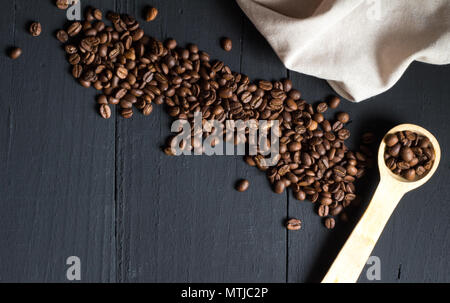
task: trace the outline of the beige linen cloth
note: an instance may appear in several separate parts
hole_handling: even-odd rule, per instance
[[[354,101],[361,101],[386,91],[396,83],[413,60],[434,64],[450,64],[450,0],[236,0],[241,8],[269,42],[287,68],[306,74],[326,79],[336,92],[347,99]]]

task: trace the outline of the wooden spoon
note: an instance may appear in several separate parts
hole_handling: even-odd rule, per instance
[[[322,281],[322,283],[352,283],[356,282],[384,228],[394,210],[405,193],[417,188],[427,182],[435,172],[439,164],[441,153],[438,142],[434,136],[426,130],[416,125],[410,124],[402,124],[391,129],[386,135],[403,131],[411,131],[427,137],[430,141],[434,149],[435,155],[435,159],[431,170],[424,176],[413,181],[409,181],[402,177],[393,173],[385,164],[384,156],[385,148],[385,137],[381,142],[378,154],[378,163],[380,174],[380,182],[370,203],[367,209],[347,240],[331,267]]]

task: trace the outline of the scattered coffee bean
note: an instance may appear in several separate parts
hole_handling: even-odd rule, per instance
[[[42,28],[40,23],[38,22],[33,22],[30,26],[29,31],[32,36],[36,37],[40,35],[42,31]]]
[[[345,112],[341,112],[339,113],[338,113],[336,118],[337,118],[338,121],[344,124],[348,122],[350,118],[349,119],[349,114]]]
[[[236,185],[236,190],[240,192],[242,192],[246,191],[249,187],[249,181],[245,179],[243,179],[239,181],[238,182]]]
[[[66,43],[68,41],[69,37],[66,31],[62,30],[59,30],[56,35],[57,39],[62,43]]]
[[[56,5],[59,9],[63,10],[66,10],[69,6],[69,0],[56,0]]]
[[[301,228],[301,223],[302,223],[299,219],[291,218],[293,219],[289,219],[286,224],[286,228],[289,230],[300,230]]]
[[[149,22],[155,20],[158,14],[158,12],[157,8],[153,7],[148,7],[146,13],[146,18],[145,18],[147,22]]]
[[[324,223],[327,229],[333,229],[335,226],[335,219],[333,218],[326,218]]]
[[[20,57],[22,53],[22,49],[17,47],[13,48],[9,51],[9,57],[14,60]]]
[[[105,119],[109,119],[111,116],[111,111],[110,107],[106,104],[102,104],[100,107],[100,115]]]
[[[350,206],[356,198],[355,181],[363,176],[372,159],[371,150],[364,145],[357,151],[352,151],[344,144],[351,134],[344,126],[350,119],[347,113],[338,113],[336,121],[329,121],[324,115],[328,108],[336,108],[341,100],[336,97],[314,106],[301,99],[301,92],[293,88],[292,80],[286,79],[275,81],[260,80],[254,83],[245,75],[231,70],[224,62],[211,59],[209,54],[200,50],[194,43],[182,48],[173,38],[164,42],[146,35],[134,17],[111,12],[106,18],[113,23],[111,27],[101,21],[102,13],[94,8],[88,8],[85,15],[86,20],[73,22],[65,31],[59,31],[57,37],[65,46],[68,62],[73,65],[72,74],[83,87],[93,87],[102,92],[97,100],[102,118],[111,117],[111,105],[120,105],[120,115],[124,118],[132,118],[135,107],[145,115],[150,115],[153,110],[153,104],[164,105],[171,117],[185,121],[192,126],[195,112],[201,111],[204,119],[229,120],[278,120],[280,124],[280,154],[276,164],[268,167],[262,154],[245,157],[245,162],[265,172],[274,192],[281,194],[290,187],[295,198],[302,201],[308,199],[319,204],[319,215],[324,217],[337,215],[345,208]],[[430,165],[420,161],[420,157],[416,156],[422,168],[414,170],[417,176]],[[244,180],[236,185],[236,190],[248,188],[248,181]],[[174,155],[174,151],[169,147],[164,147],[164,154]],[[149,21],[153,20],[157,13],[156,8],[151,10]],[[192,147],[201,147],[201,142],[193,138]],[[235,138],[235,144],[249,140],[245,138]],[[401,146],[391,151],[399,156]],[[368,144],[370,140],[367,135],[362,142]],[[211,133],[204,133],[204,139]],[[419,142],[427,147],[425,142]]]
[[[384,155],[386,166],[394,173],[401,176],[409,181],[414,181],[426,175],[433,165],[435,156],[433,147],[429,139],[419,134],[407,131],[387,135],[385,139],[386,147]]]
[[[333,97],[332,96],[328,102],[328,107],[332,109],[336,109],[339,105],[340,103],[340,99],[338,97],[334,96]]]
[[[230,38],[224,37],[226,38],[222,38],[221,43],[222,48],[226,51],[228,52],[232,50],[232,40]]]

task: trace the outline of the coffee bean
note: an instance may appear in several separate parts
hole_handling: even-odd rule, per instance
[[[59,30],[56,35],[57,39],[62,43],[66,43],[68,41],[69,37],[66,31],[62,30]]]
[[[291,218],[293,219],[289,219],[286,224],[286,228],[289,230],[300,230],[301,228],[301,223],[302,223],[299,219]]]
[[[59,9],[63,10],[66,10],[69,6],[69,0],[56,0],[56,5]]]
[[[18,58],[22,55],[22,49],[17,47],[13,48],[9,51],[9,57],[14,60]]]
[[[329,212],[329,206],[325,205],[323,205],[323,204],[319,206],[318,210],[318,214],[320,217],[324,217],[328,216]]]
[[[32,36],[36,37],[40,35],[42,31],[42,28],[40,23],[38,22],[33,22],[30,26],[29,31]]]
[[[226,51],[228,52],[232,50],[232,40],[230,38],[224,37],[226,38],[222,38],[221,43],[222,48]]]
[[[326,218],[324,223],[327,229],[333,229],[335,226],[335,222],[334,218]]]
[[[350,118],[349,119],[349,114],[345,112],[342,112],[338,113],[336,117],[338,121],[344,124],[348,122]]]
[[[411,149],[412,148],[406,147],[402,147],[400,151],[400,155],[402,159],[406,162],[408,162],[412,160],[414,156],[414,154]]]
[[[388,147],[392,147],[398,143],[398,137],[394,134],[390,134],[386,136],[385,142]]]
[[[145,18],[147,22],[149,22],[155,20],[158,14],[158,10],[154,7],[149,7],[146,12],[146,16]]]
[[[410,181],[413,181],[414,180],[416,176],[416,172],[415,169],[411,168],[404,171],[403,176],[406,179]]]
[[[241,179],[243,180],[239,180],[236,185],[236,190],[240,192],[243,192],[247,190],[249,186],[249,181],[245,179]]]
[[[274,184],[274,188],[273,189],[275,193],[280,194],[284,191],[286,186],[285,183],[281,180],[279,180]]]
[[[323,102],[322,102],[317,105],[317,109],[316,109],[318,113],[324,113],[328,108],[328,107],[327,103]]]
[[[130,108],[128,109],[123,109],[121,112],[121,116],[126,119],[127,119],[131,118],[133,114],[133,110]]]
[[[335,109],[339,106],[340,102],[340,99],[338,97],[334,96],[328,101],[328,106],[333,109]]]
[[[77,35],[81,32],[82,28],[82,26],[80,22],[73,22],[69,27],[67,31],[67,34],[71,37],[73,37]]]
[[[105,119],[109,119],[111,116],[111,111],[110,107],[106,104],[102,104],[100,107],[100,112],[101,116]]]

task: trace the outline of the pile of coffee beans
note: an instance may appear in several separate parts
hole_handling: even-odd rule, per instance
[[[333,97],[314,106],[302,99],[300,91],[294,89],[292,81],[288,79],[277,81],[260,80],[253,83],[246,75],[232,71],[224,62],[210,59],[210,55],[193,44],[183,47],[178,46],[174,39],[168,39],[164,43],[155,38],[146,35],[134,17],[111,12],[106,15],[112,23],[111,27],[102,21],[102,12],[90,7],[86,12],[85,21],[72,23],[64,30],[58,31],[57,37],[64,45],[69,63],[73,66],[72,74],[83,87],[93,87],[102,92],[98,99],[100,115],[106,119],[111,117],[111,105],[120,105],[122,118],[130,118],[137,108],[146,116],[152,112],[153,104],[164,104],[169,115],[175,119],[184,120],[193,125],[194,113],[201,112],[204,122],[213,119],[222,122],[226,120],[278,120],[281,134],[279,162],[274,166],[265,166],[264,155],[245,156],[245,162],[266,172],[275,192],[281,194],[288,188],[292,189],[296,198],[302,201],[308,199],[313,203],[318,202],[318,214],[325,219],[326,228],[333,228],[335,224],[333,217],[339,215],[344,209],[352,204],[356,197],[355,180],[363,176],[372,156],[369,148],[362,146],[360,151],[350,151],[344,143],[351,135],[345,125],[350,122],[349,113],[339,112],[334,119],[328,121],[324,115],[328,108],[336,109],[340,102],[339,98]],[[250,186],[246,179],[237,184],[238,191],[244,191]],[[157,13],[155,8],[147,12],[147,20],[153,20]],[[224,40],[222,46],[227,50],[231,50],[231,40]],[[363,138],[364,143],[371,143],[374,137],[369,134]],[[171,148],[167,147],[165,153],[172,156]],[[203,137],[211,135],[204,132]]]
[[[410,181],[417,180],[426,175],[432,168],[435,158],[435,153],[432,144],[428,138],[419,134],[409,131],[403,131],[387,135],[385,139],[386,147],[384,155],[385,163],[390,170],[396,174]]]

